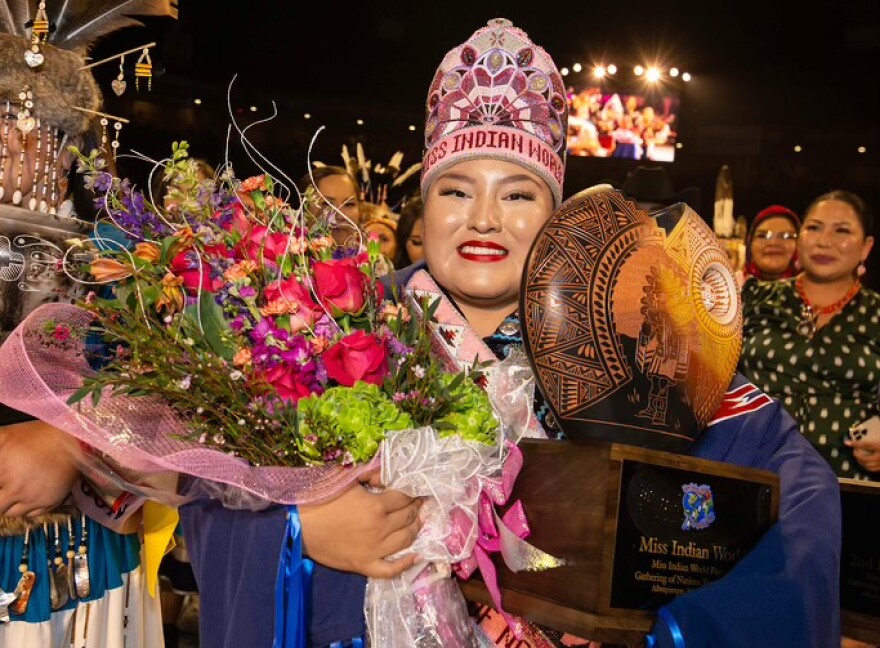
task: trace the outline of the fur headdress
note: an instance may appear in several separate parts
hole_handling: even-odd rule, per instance
[[[85,68],[89,51],[100,38],[124,27],[143,24],[131,16],[177,16],[176,0],[47,0],[41,5],[33,0],[0,0],[0,109],[3,113],[0,132],[0,203],[10,203],[52,213],[62,198],[57,179],[62,178],[66,169],[65,144],[78,144],[102,105],[102,96],[90,69]],[[52,191],[43,191],[48,184]]]

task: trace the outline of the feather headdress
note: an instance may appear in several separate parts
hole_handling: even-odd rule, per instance
[[[65,144],[79,144],[102,105],[102,95],[86,61],[89,51],[100,38],[125,27],[143,25],[135,16],[160,16],[177,17],[177,0],[45,0],[42,8],[37,0],[0,0],[0,106],[5,106],[0,147],[0,201],[53,213],[63,197],[58,178],[65,176],[69,158]],[[17,164],[10,153],[17,144],[18,148],[28,150],[26,165]],[[114,118],[119,126],[124,119]]]
[[[144,25],[133,16],[162,16],[177,17],[177,0],[46,0],[46,13],[54,27],[48,37],[47,42],[59,48],[76,52],[84,56],[98,39],[125,27]],[[28,0],[6,0],[0,3],[0,31],[23,38],[29,37],[30,24],[34,17],[36,3]]]
[[[405,183],[421,169],[421,163],[413,164],[402,171],[403,153],[398,151],[393,154],[386,165],[367,159],[362,143],[358,142],[355,149],[355,156],[351,155],[348,146],[343,145],[341,155],[344,167],[358,183],[361,201],[386,206],[387,210],[396,214],[405,203],[407,196]],[[323,166],[321,162],[316,162],[315,166]]]

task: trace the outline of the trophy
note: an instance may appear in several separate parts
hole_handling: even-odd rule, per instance
[[[551,217],[534,242],[525,266],[520,297],[520,313],[525,348],[541,392],[567,441],[522,440],[524,463],[510,499],[522,501],[531,532],[528,542],[566,563],[544,572],[512,572],[496,561],[504,611],[592,640],[621,643],[643,641],[658,608],[676,596],[722,577],[751,549],[777,518],[779,486],[776,474],[683,455],[718,414],[735,373],[741,347],[741,305],[728,258],[703,220],[682,202],[648,215],[616,191],[589,189],[568,200]],[[467,597],[486,603],[491,602],[479,580],[462,584]]]

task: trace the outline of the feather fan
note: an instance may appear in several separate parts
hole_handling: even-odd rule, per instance
[[[100,38],[119,29],[130,26],[143,26],[142,22],[132,16],[162,16],[177,17],[177,0],[56,0],[56,2],[47,2],[47,12],[50,22],[56,24],[56,30],[50,37],[50,42],[57,47],[85,52]]]

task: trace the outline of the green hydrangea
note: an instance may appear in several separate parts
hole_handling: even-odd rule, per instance
[[[493,445],[497,439],[498,422],[495,416],[487,393],[481,388],[470,380],[463,380],[450,392],[451,411],[438,420],[435,425],[442,436],[458,435],[467,440]],[[455,376],[447,374],[440,379],[446,389],[452,384]]]
[[[358,381],[353,387],[333,387],[321,394],[300,400],[298,404],[299,416],[299,434],[297,445],[304,458],[318,464],[335,461],[342,463],[368,461],[374,456],[388,431],[409,429],[414,425],[408,414],[400,410],[378,386]]]

